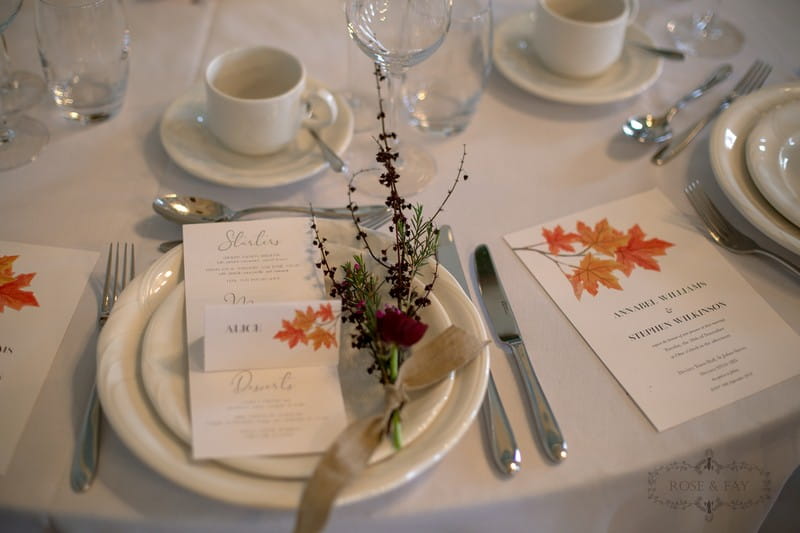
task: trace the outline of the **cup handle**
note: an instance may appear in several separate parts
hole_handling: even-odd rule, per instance
[[[303,126],[317,130],[329,126],[336,120],[338,113],[338,108],[334,98],[331,92],[323,88],[319,88],[314,91],[306,95],[306,101],[307,115],[302,121]],[[320,115],[321,108],[325,108],[324,112]]]
[[[639,0],[626,0],[629,9],[628,22],[628,26],[634,23],[637,17],[639,9]]]

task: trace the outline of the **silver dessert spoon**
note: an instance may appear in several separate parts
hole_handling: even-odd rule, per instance
[[[625,135],[643,143],[659,143],[669,140],[673,133],[669,123],[679,111],[690,101],[700,97],[711,88],[726,79],[732,73],[732,65],[724,64],[719,67],[700,85],[682,97],[662,115],[655,115],[649,114],[629,118],[621,128]]]
[[[219,202],[199,197],[168,194],[156,198],[152,205],[156,213],[173,222],[180,224],[187,224],[230,221],[235,220],[250,214],[262,212],[277,212],[311,214],[311,206],[287,206],[279,205],[252,207],[239,210],[234,210]],[[358,206],[358,216],[367,223],[374,218],[387,219],[392,211],[384,205]],[[321,208],[314,207],[314,213],[321,217],[339,219],[351,219],[351,214],[347,207]]]

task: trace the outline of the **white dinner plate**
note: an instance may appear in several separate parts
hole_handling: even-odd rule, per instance
[[[717,181],[727,197],[749,222],[778,244],[795,253],[800,254],[800,228],[779,213],[759,191],[747,169],[745,150],[746,141],[750,132],[762,116],[777,106],[800,98],[800,82],[793,82],[763,88],[751,94],[739,98],[724,112],[718,117],[712,130],[709,142],[709,149],[712,168]]]
[[[777,106],[763,116],[756,124],[747,139],[746,152],[747,167],[756,186],[773,207],[800,228],[800,100],[793,100]]]
[[[496,28],[493,49],[493,61],[499,71],[515,85],[533,94],[551,100],[565,103],[587,105],[609,103],[632,97],[644,91],[658,79],[662,70],[663,60],[655,55],[629,46],[625,47],[619,60],[599,76],[583,80],[564,77],[547,70],[533,50],[531,39],[534,29],[534,12],[525,12],[506,19]],[[644,31],[634,24],[628,27],[626,39],[653,45],[652,41]]]
[[[177,165],[192,174],[205,180],[229,186],[247,188],[263,188],[284,185],[308,178],[328,167],[318,147],[308,132],[301,128],[293,141],[279,152],[263,156],[250,156],[236,153],[224,147],[204,125],[205,115],[205,89],[203,83],[198,82],[169,105],[162,118],[160,129],[161,141],[167,153]],[[339,155],[349,146],[353,132],[353,114],[344,98],[334,92],[338,113],[333,124],[319,131],[320,137]],[[311,89],[321,87],[320,83],[309,78],[307,86]]]
[[[280,508],[296,508],[304,486],[304,481],[253,476],[212,461],[194,461],[185,443],[164,425],[150,403],[141,380],[139,347],[150,316],[174,290],[181,278],[181,249],[174,249],[161,257],[123,291],[98,339],[98,360],[97,385],[104,412],[116,433],[138,458],[172,482],[211,498],[246,506]],[[450,394],[437,417],[410,445],[383,460],[371,465],[343,491],[337,501],[343,503],[358,501],[387,491],[413,479],[437,462],[458,442],[472,422],[482,402],[488,378],[489,350],[488,345],[475,360],[455,373]],[[434,292],[452,322],[482,339],[488,338],[477,310],[451,275],[441,267]],[[346,231],[353,228],[347,223],[320,220],[317,224],[330,241],[354,247],[358,244]]]
[[[187,444],[191,444],[191,427],[189,411],[188,360],[185,324],[185,285],[181,282],[154,313],[144,334],[141,351],[142,381],[155,410],[165,424]],[[365,372],[372,362],[367,352],[354,350],[350,347],[348,327],[342,334],[342,350],[339,367],[341,387],[349,422],[381,412],[385,394],[376,377]],[[222,463],[251,474],[280,478],[303,479],[310,477],[318,461],[319,454],[236,457],[216,459]],[[410,400],[403,408],[403,441],[409,445],[431,424],[443,407],[451,391],[453,378],[452,377],[428,389],[410,394]],[[422,320],[430,326],[422,340],[421,345],[448,327],[450,323],[446,312],[436,297],[432,296],[430,305],[421,311]],[[356,249],[331,244],[329,260],[333,264],[342,264],[360,252]],[[395,452],[390,443],[384,439],[370,462],[378,462]]]

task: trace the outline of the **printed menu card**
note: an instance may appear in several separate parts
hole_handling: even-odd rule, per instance
[[[323,280],[314,265],[319,251],[312,245],[313,237],[309,219],[296,217],[224,223],[187,225],[183,227],[187,338],[189,357],[189,381],[193,456],[197,458],[261,455],[299,454],[323,451],[346,425],[346,417],[338,374],[340,301],[326,300]]]
[[[507,242],[657,429],[661,431],[800,374],[799,337],[727,261],[718,249],[656,189],[505,236]]]
[[[5,473],[51,364],[99,256],[97,252],[0,241],[0,475]]]

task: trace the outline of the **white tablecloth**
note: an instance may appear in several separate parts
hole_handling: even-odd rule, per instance
[[[488,464],[479,424],[475,423],[452,452],[423,476],[384,496],[335,510],[328,531],[572,531],[591,532],[757,531],[772,502],[737,510],[723,508],[708,522],[700,511],[670,509],[648,499],[647,473],[674,460],[695,461],[711,448],[716,458],[757,464],[771,474],[773,502],[784,480],[800,462],[800,379],[796,378],[662,433],[657,433],[573,327],[501,240],[503,234],[654,187],[661,188],[686,215],[693,214],[681,191],[691,177],[702,180],[729,216],[756,239],[799,263],[800,258],[777,248],[735,212],[716,186],[708,158],[708,130],[678,158],[660,169],[649,162],[653,149],[623,138],[618,129],[628,115],[664,109],[720,62],[693,57],[682,63],[666,63],[660,80],[642,95],[613,104],[585,107],[553,103],[522,91],[494,71],[472,125],[461,135],[447,139],[413,138],[425,142],[438,161],[440,177],[413,200],[433,205],[444,195],[466,144],[469,181],[461,185],[440,220],[453,226],[462,260],[467,265],[476,244],[488,243],[507,288],[538,374],[569,443],[570,455],[565,463],[553,467],[538,453],[509,359],[499,347],[492,347],[492,369],[523,453],[523,470],[511,480],[500,479]],[[180,228],[154,215],[149,204],[158,193],[179,192],[217,198],[236,208],[262,203],[343,204],[346,179],[329,171],[302,182],[274,189],[240,190],[206,183],[186,173],[169,160],[159,141],[158,122],[167,105],[200,78],[207,60],[228,48],[265,43],[291,49],[303,59],[311,75],[335,90],[347,86],[346,43],[341,1],[303,0],[128,0],[126,4],[133,38],[130,83],[123,111],[108,123],[87,127],[62,121],[49,101],[30,112],[48,125],[52,138],[33,164],[0,174],[0,239],[103,251],[109,241],[128,240],[136,243],[140,271],[159,255],[158,242],[179,237]],[[103,266],[99,263],[57,353],[7,474],[0,478],[0,529],[38,530],[48,524],[60,531],[289,531],[294,518],[289,512],[241,508],[206,499],[165,480],[133,456],[106,424],[98,479],[87,494],[72,494],[68,478],[74,440],[94,373],[97,304]],[[725,0],[719,9],[745,33],[744,48],[731,59],[737,79],[756,57],[775,65],[768,84],[795,79],[800,65],[800,3],[793,0]],[[724,255],[795,330],[800,332],[800,281],[762,258]],[[39,72],[31,0],[7,33],[8,44],[17,65]],[[663,27],[672,14],[690,11],[704,2],[643,0],[637,21],[658,44],[670,45]],[[676,117],[678,129],[711,108],[733,81]],[[495,23],[531,7],[531,2],[496,1]]]

